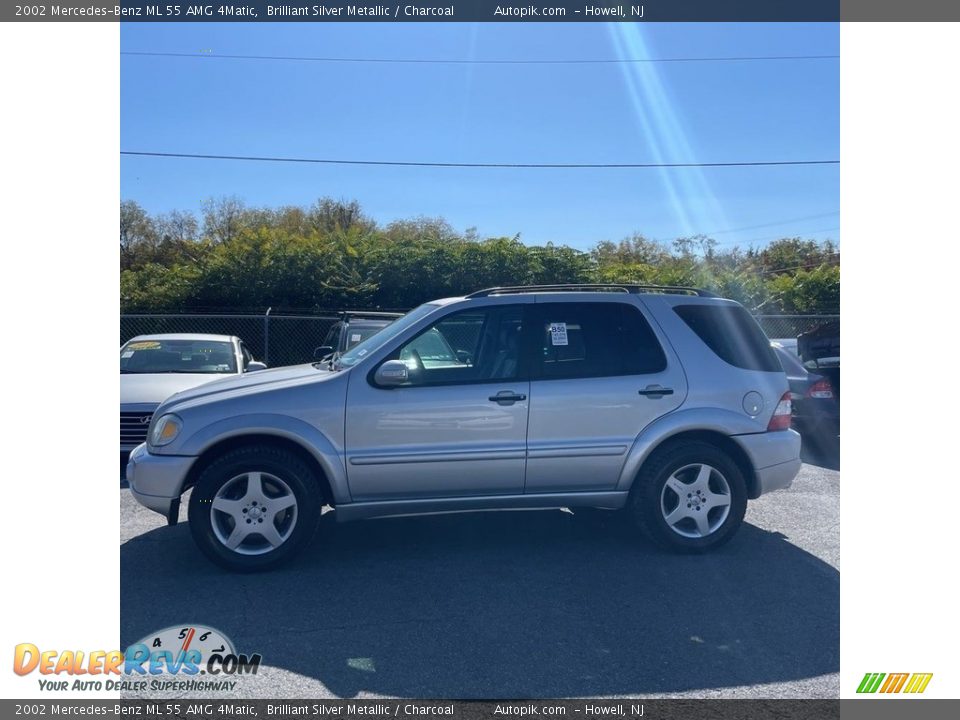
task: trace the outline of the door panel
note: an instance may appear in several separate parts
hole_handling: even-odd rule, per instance
[[[585,302],[581,303],[546,303],[538,306],[538,315],[533,321],[535,334],[543,328],[534,350],[539,359],[531,383],[526,492],[598,491],[615,488],[627,453],[642,428],[681,404],[687,391],[684,375],[668,344],[661,343],[639,309],[626,303]],[[650,393],[650,389],[667,389],[673,393]]]
[[[528,399],[504,405],[487,399],[504,390],[529,396],[529,382],[519,382],[455,386],[399,388],[391,390],[372,388],[363,377],[352,378],[347,404],[347,424],[348,474],[351,494],[355,500],[421,497],[438,497],[472,494],[519,493],[523,492]]]
[[[451,313],[396,348],[386,359],[401,359],[410,369],[410,385],[387,389],[374,386],[366,374],[354,373],[350,379],[346,409],[346,442],[348,482],[354,500],[427,498],[523,492],[530,385],[521,362],[522,305],[500,305]]]
[[[637,391],[653,381],[669,387],[677,384],[669,372],[654,379],[640,379],[636,376],[544,381],[533,381],[531,388],[526,492],[539,492],[614,489],[627,453],[640,431],[659,416],[677,407],[682,396],[677,394],[653,400],[640,395]]]

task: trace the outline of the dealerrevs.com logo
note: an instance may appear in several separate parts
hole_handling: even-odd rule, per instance
[[[171,691],[232,691],[238,683],[232,677],[257,674],[261,661],[261,654],[238,654],[229,638],[215,629],[198,625],[172,626],[151,634],[122,651],[42,650],[32,643],[22,643],[15,646],[13,670],[17,675],[26,676],[36,672],[43,676],[37,680],[42,691],[114,690],[135,692],[148,690]],[[60,678],[74,675],[72,680]]]
[[[874,694],[872,693],[891,694],[903,693],[908,694],[918,694],[923,693],[933,676],[933,673],[866,673],[856,691],[857,693]]]

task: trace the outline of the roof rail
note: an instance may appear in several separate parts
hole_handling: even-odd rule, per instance
[[[715,293],[698,288],[683,286],[666,286],[647,284],[559,284],[493,287],[477,291],[465,296],[467,298],[476,298],[500,295],[542,292],[619,292],[632,294],[649,293],[665,293],[694,295],[704,297],[718,297]]]

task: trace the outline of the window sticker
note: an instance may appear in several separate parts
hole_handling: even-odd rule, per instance
[[[567,324],[563,322],[557,323],[550,323],[549,327],[551,338],[551,344],[554,346],[568,346]]]
[[[350,337],[350,342],[354,343],[362,341],[361,340],[361,333],[353,333]]]
[[[130,350],[127,350],[121,354],[121,358],[124,359],[128,359],[134,355],[134,351]]]

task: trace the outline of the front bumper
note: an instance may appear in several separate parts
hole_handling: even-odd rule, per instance
[[[791,429],[784,431],[774,431],[732,437],[747,453],[755,472],[756,484],[749,496],[753,499],[774,490],[789,488],[801,467],[800,451],[801,447],[801,436],[795,431]]]
[[[171,509],[179,502],[190,467],[196,461],[197,457],[153,455],[148,452],[145,444],[141,444],[134,449],[130,455],[126,469],[126,477],[132,495],[142,505],[166,517],[170,517]]]

